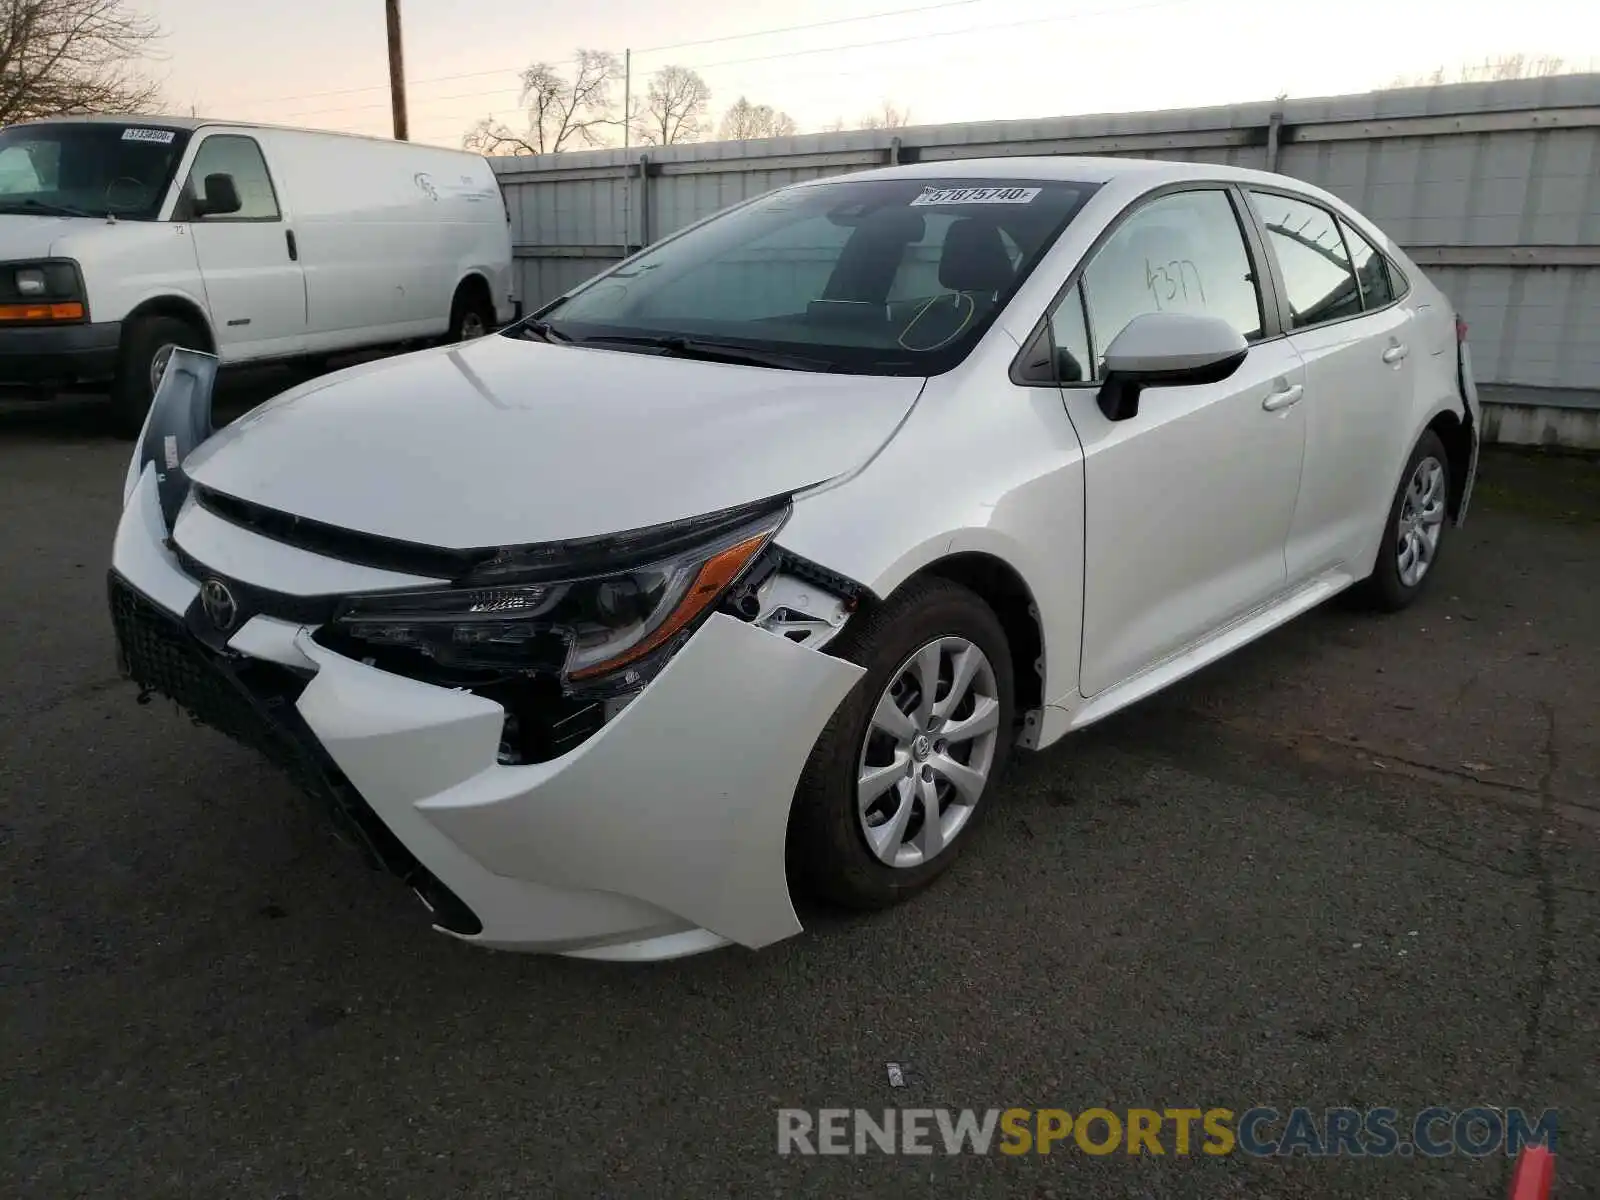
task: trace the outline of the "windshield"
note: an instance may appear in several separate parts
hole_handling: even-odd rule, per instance
[[[0,213],[105,217],[109,215],[131,220],[154,220],[190,136],[187,131],[128,123],[39,124],[15,126],[0,131]]]
[[[724,214],[629,261],[547,309],[511,335],[550,334],[555,339],[709,356],[718,351],[730,361],[762,361],[791,368],[869,374],[931,375],[949,370],[964,358],[1091,193],[1095,185],[1014,179],[845,179],[779,191]]]

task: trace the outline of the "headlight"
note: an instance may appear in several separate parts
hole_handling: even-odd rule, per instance
[[[69,259],[6,264],[0,268],[0,321],[25,322],[71,322],[87,319],[84,290],[77,264]]]
[[[569,578],[498,584],[488,582],[516,572],[515,562],[500,561],[449,589],[351,596],[327,629],[334,642],[352,641],[349,651],[360,658],[396,649],[425,655],[448,672],[558,674],[569,691],[639,686],[678,641],[744,573],[787,518],[787,507],[729,525],[643,565]]]

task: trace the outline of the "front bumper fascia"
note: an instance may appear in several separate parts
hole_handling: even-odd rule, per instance
[[[104,322],[0,327],[0,390],[43,393],[68,391],[80,385],[101,385],[112,379],[116,372],[121,334],[121,322]]]
[[[312,628],[256,615],[229,638],[224,653],[300,667],[311,675],[294,704],[300,724],[385,828],[477,918],[481,931],[457,937],[487,946],[626,960],[671,958],[729,943],[758,948],[800,932],[785,875],[785,833],[796,782],[824,723],[862,674],[861,667],[801,646],[731,616],[713,615],[637,698],[581,746],[548,763],[503,767],[496,760],[505,715],[501,706],[485,698],[387,673],[334,653],[312,639]],[[154,463],[147,463],[131,489],[115,542],[112,569],[143,596],[180,619],[192,609],[202,581],[185,572],[169,547]]]

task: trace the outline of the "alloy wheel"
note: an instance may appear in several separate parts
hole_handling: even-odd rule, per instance
[[[1397,565],[1400,581],[1408,588],[1415,588],[1427,573],[1437,553],[1446,514],[1446,473],[1443,464],[1436,457],[1428,456],[1419,461],[1406,487],[1397,524]]]
[[[994,666],[979,647],[962,637],[946,636],[925,644],[897,667],[876,703],[859,759],[857,802],[860,828],[871,851],[885,866],[915,868],[933,859],[957,837],[969,821],[983,793],[994,764],[1001,710]]]

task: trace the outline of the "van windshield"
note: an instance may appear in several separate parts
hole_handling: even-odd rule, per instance
[[[189,131],[130,123],[51,123],[12,126],[0,131],[0,213],[51,216],[115,217],[130,220],[155,220],[189,138]]]
[[[812,370],[865,374],[928,375],[950,370],[965,357],[1093,191],[1094,185],[1030,178],[849,178],[781,190],[739,207],[627,261],[507,333],[597,345]]]

